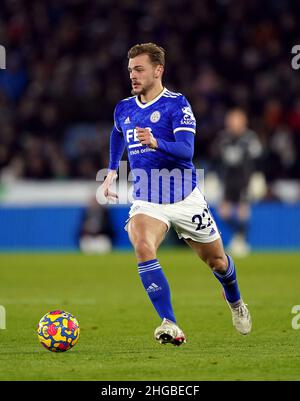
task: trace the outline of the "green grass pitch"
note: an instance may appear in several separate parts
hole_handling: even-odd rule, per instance
[[[164,249],[158,255],[170,283],[174,307],[178,322],[187,335],[188,343],[180,347],[157,344],[153,338],[153,331],[160,323],[138,277],[134,252],[114,253],[101,256],[86,256],[79,254],[0,254],[0,304],[6,308],[6,330],[0,330],[0,380],[202,380],[300,380],[300,330],[292,329],[292,306],[300,304],[300,254],[257,253],[243,259],[236,259],[240,289],[253,317],[253,332],[247,336],[239,335],[232,326],[230,310],[222,298],[220,285],[205,265],[189,249]],[[46,312],[60,308],[75,315],[80,323],[81,335],[78,344],[70,351],[63,353],[50,353],[37,342],[36,327],[39,320]]]

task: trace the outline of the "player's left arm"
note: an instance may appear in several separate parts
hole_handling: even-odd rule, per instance
[[[176,141],[172,142],[166,141],[160,138],[155,138],[149,129],[145,128],[141,128],[137,127],[137,135],[139,139],[141,144],[149,146],[151,148],[160,150],[164,152],[180,158],[184,160],[189,160],[193,157],[194,149],[194,134],[191,132],[184,132],[183,136],[181,132],[175,133],[175,137]]]
[[[159,138],[155,138],[149,129],[147,129],[136,127],[137,135],[140,141],[143,145],[147,145],[153,149],[157,149],[163,152],[180,158],[187,161],[192,159],[194,151],[194,137],[196,130],[196,121],[190,105],[186,99],[182,96],[176,103],[172,115],[172,125],[175,141],[170,142]]]
[[[259,159],[262,156],[263,152],[263,147],[258,135],[253,131],[251,129],[248,134],[248,154],[250,159],[255,160]]]

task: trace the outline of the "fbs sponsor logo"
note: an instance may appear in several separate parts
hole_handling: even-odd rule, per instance
[[[147,289],[146,291],[149,292],[154,292],[158,291],[162,289],[161,287],[154,283],[151,283],[151,284]]]

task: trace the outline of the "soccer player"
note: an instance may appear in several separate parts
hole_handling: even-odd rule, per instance
[[[119,162],[126,146],[132,174],[135,178],[134,189],[134,199],[125,228],[135,251],[138,265],[138,271],[143,285],[155,309],[162,321],[161,325],[154,332],[155,339],[161,344],[170,343],[178,346],[187,341],[185,335],[177,324],[172,305],[169,285],[157,256],[157,251],[171,225],[179,235],[210,268],[223,287],[224,296],[232,312],[233,324],[241,334],[248,334],[251,329],[251,319],[248,309],[241,297],[237,281],[235,265],[231,257],[225,254],[219,233],[204,197],[197,185],[196,172],[192,162],[194,147],[194,136],[196,132],[196,122],[190,104],[182,94],[169,91],[162,83],[165,64],[165,53],[164,49],[152,43],[134,45],[128,52],[128,69],[134,96],[120,101],[115,108],[114,117],[115,122],[111,134],[109,171],[102,188],[107,199],[117,198],[117,194],[113,193],[110,188],[117,176]]]
[[[214,145],[215,158],[218,165],[224,186],[224,196],[219,208],[219,213],[232,229],[233,233],[233,237],[228,248],[229,252],[237,256],[246,256],[250,250],[247,240],[248,223],[250,216],[250,209],[248,197],[248,188],[251,177],[255,171],[258,159],[262,156],[262,146],[256,133],[248,128],[248,121],[246,113],[242,109],[236,108],[228,111],[225,117],[225,129],[220,132]]]

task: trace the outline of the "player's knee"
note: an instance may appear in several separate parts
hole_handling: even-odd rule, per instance
[[[156,251],[155,246],[148,241],[143,239],[137,239],[134,244],[135,251],[138,258],[140,260],[146,261],[154,257],[155,257]]]
[[[214,271],[223,273],[226,272],[228,266],[228,262],[226,257],[222,256],[213,256],[207,258],[206,262],[210,268]]]

